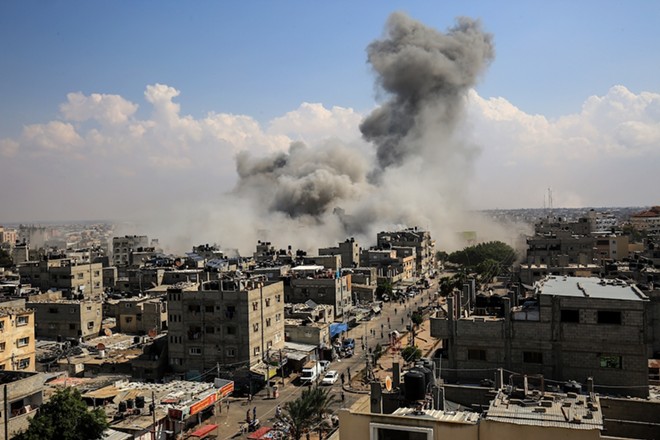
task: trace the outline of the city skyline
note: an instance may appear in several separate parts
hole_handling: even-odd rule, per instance
[[[552,186],[555,207],[656,205],[660,143],[660,81],[654,74],[660,66],[652,51],[660,33],[652,23],[660,10],[655,4],[639,3],[634,7],[613,3],[514,3],[498,8],[477,1],[466,6],[369,2],[310,6],[297,1],[276,6],[260,2],[257,7],[200,3],[193,7],[167,2],[157,10],[145,2],[113,7],[98,4],[15,2],[2,4],[0,34],[5,56],[0,64],[7,76],[0,86],[0,165],[3,203],[2,222],[83,218],[131,218],[178,202],[187,208],[219,199],[237,184],[234,155],[248,151],[254,158],[287,150],[292,142],[303,141],[311,150],[333,138],[368,161],[374,161],[375,147],[361,138],[359,124],[376,108],[386,102],[387,94],[374,88],[376,75],[366,61],[368,44],[382,37],[387,16],[398,9],[441,33],[452,27],[458,15],[479,19],[484,31],[494,36],[495,56],[466,94],[465,119],[456,129],[464,144],[473,146],[464,175],[466,208],[541,208],[546,189]]]

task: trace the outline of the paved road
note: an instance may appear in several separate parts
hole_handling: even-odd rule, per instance
[[[432,280],[430,288],[424,290],[414,298],[409,298],[404,305],[392,302],[384,303],[381,314],[369,321],[360,323],[347,332],[347,336],[355,339],[356,347],[354,356],[333,362],[329,368],[344,374],[347,381],[349,368],[352,376],[358,373],[365,368],[368,347],[374,348],[378,343],[382,345],[389,342],[388,333],[394,329],[402,333],[409,322],[408,313],[420,306],[436,302],[437,280]],[[304,387],[292,384],[286,379],[284,386],[279,385],[280,394],[277,399],[269,398],[265,389],[254,396],[252,402],[247,403],[247,398],[230,398],[229,412],[224,405],[221,412],[211,417],[211,422],[219,425],[218,432],[218,439],[232,439],[240,429],[240,425],[244,422],[248,411],[252,417],[253,408],[256,408],[256,414],[262,426],[271,426],[275,415],[275,409],[278,404],[283,406],[285,402],[297,399],[300,395]],[[343,407],[349,407],[363,395],[345,391],[343,402],[341,398],[342,389],[340,380],[329,388],[335,397],[335,401],[331,408],[334,412]],[[362,349],[361,338],[366,341],[366,349]]]

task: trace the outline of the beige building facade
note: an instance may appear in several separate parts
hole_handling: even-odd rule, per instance
[[[37,324],[35,330],[37,337],[47,339],[64,339],[68,338],[85,340],[100,335],[103,316],[102,309],[103,305],[100,300],[73,300],[46,298],[42,295],[26,303],[27,307],[34,310]]]
[[[36,371],[35,356],[35,315],[33,311],[25,308],[0,308],[0,370],[19,370]]]
[[[42,291],[55,289],[74,294],[82,294],[87,298],[100,297],[103,292],[103,269],[101,263],[79,263],[71,259],[51,259],[43,261],[31,261],[23,263],[18,266],[19,275],[22,283],[37,287]]]

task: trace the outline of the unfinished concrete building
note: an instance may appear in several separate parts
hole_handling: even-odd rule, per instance
[[[29,284],[43,291],[54,289],[67,293],[78,295],[82,294],[87,298],[100,297],[103,292],[103,269],[101,263],[80,263],[68,258],[51,258],[41,261],[31,261],[23,263],[17,266],[22,284]]]
[[[597,390],[640,396],[648,396],[648,370],[647,359],[649,335],[647,308],[648,299],[636,286],[615,280],[601,280],[596,278],[550,277],[538,285],[534,300],[527,301],[523,306],[512,308],[508,297],[503,298],[504,317],[468,315],[462,310],[456,297],[448,297],[446,318],[431,318],[431,335],[442,340],[444,349],[443,375],[447,380],[462,381],[492,378],[492,371],[499,367],[519,373],[540,374],[551,380],[560,381],[574,380],[584,383],[588,377],[593,377]]]
[[[102,309],[103,305],[101,300],[76,300],[62,299],[61,292],[55,292],[32,296],[26,304],[27,307],[35,311],[36,329],[36,336],[45,339],[88,339],[99,335],[103,318]]]
[[[255,368],[268,354],[284,347],[284,294],[282,282],[269,282],[263,277],[246,278],[238,275],[228,276],[219,280],[202,283],[200,287],[188,285],[171,287],[167,290],[170,364],[176,373],[195,375],[217,365],[229,369],[245,367]]]
[[[402,231],[384,232],[377,233],[377,246],[384,249],[389,246],[390,248],[399,247],[414,247],[416,251],[415,253],[416,263],[415,268],[416,272],[415,276],[424,276],[430,272],[435,266],[435,242],[431,237],[430,232],[421,230],[416,227],[400,230]]]
[[[357,243],[353,237],[340,243],[336,247],[320,248],[317,253],[322,256],[325,255],[340,255],[342,266],[349,268],[355,267],[359,264],[360,252],[360,248],[358,242]]]
[[[327,304],[334,307],[334,313],[336,317],[343,316],[343,314],[349,310],[352,304],[352,283],[350,274],[341,274],[337,271],[330,270],[326,269],[322,266],[298,266],[291,269],[292,275],[290,278],[286,278],[284,286],[285,300],[288,303],[302,303],[311,300],[318,304]]]

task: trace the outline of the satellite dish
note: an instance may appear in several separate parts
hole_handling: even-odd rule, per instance
[[[101,351],[106,349],[106,348],[105,344],[101,343],[98,343],[96,347],[97,349],[97,350]]]
[[[390,392],[392,389],[392,380],[390,376],[388,374],[385,379],[385,387],[388,392]]]

